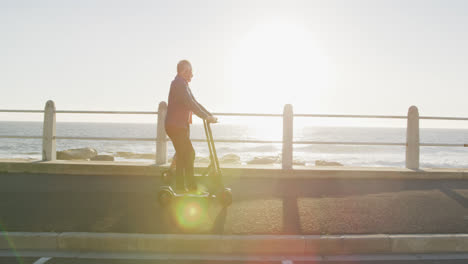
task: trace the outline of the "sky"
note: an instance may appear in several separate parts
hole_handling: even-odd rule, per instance
[[[115,0],[45,1],[0,0],[0,109],[43,109],[47,100],[54,100],[57,110],[156,111],[159,103],[167,100],[170,83],[176,75],[176,63],[185,58],[193,63],[194,77],[190,86],[197,100],[212,112],[263,113],[281,113],[285,104],[292,104],[295,113],[369,115],[406,115],[411,105],[417,105],[421,116],[439,116],[468,117],[467,90],[468,76],[468,1],[404,0],[305,1],[246,0],[227,1],[215,0],[127,1]],[[92,120],[143,122],[155,117],[119,116],[61,115],[58,121]],[[403,124],[407,121],[371,120],[356,119],[339,122],[352,125],[382,125]],[[43,120],[41,115],[0,113],[0,120]],[[468,121],[425,121],[436,127],[468,127]]]

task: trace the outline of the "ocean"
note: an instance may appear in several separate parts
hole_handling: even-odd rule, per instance
[[[315,161],[320,160],[332,162],[338,162],[346,166],[387,167],[405,167],[405,146],[364,146],[342,145],[322,145],[316,144],[310,145],[294,144],[294,159],[303,163],[307,166],[315,166]],[[393,143],[406,143],[406,128],[390,127],[327,127],[311,126],[306,124],[294,127],[294,141],[301,141],[378,142]],[[57,136],[94,137],[121,137],[156,138],[156,124],[112,123],[79,123],[57,122]],[[281,121],[275,125],[266,127],[262,124],[227,124],[223,123],[212,125],[214,139],[257,140],[282,140]],[[114,155],[118,152],[129,152],[139,154],[155,154],[156,142],[131,141],[61,140],[57,140],[57,151],[62,150],[87,147],[95,148],[99,154],[105,154]],[[468,168],[468,147],[420,147],[420,168]],[[247,163],[256,157],[273,156],[280,156],[282,148],[282,144],[236,143],[217,142],[216,147],[219,157],[229,154],[234,154],[239,156],[243,164]],[[0,138],[0,158],[41,159],[41,153],[42,143],[40,139],[18,139]],[[422,128],[420,132],[420,143],[431,143],[468,144],[468,129]],[[0,136],[10,135],[19,136],[42,136],[42,122],[14,122],[0,121]],[[206,142],[193,142],[197,157],[205,157],[209,156]],[[204,130],[202,124],[193,124],[190,136],[194,139],[205,139]],[[116,157],[116,161],[132,161],[151,162],[151,159],[133,159],[122,157]],[[174,154],[174,149],[169,141],[168,146],[168,158]]]

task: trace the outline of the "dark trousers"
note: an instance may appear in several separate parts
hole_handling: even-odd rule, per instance
[[[176,152],[176,190],[183,190],[186,186],[190,189],[196,188],[196,185],[194,177],[194,168],[195,152],[190,139],[190,128],[184,128],[172,127],[168,126],[170,127],[166,127],[166,132],[172,142]]]

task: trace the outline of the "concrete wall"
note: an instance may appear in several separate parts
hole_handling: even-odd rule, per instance
[[[468,179],[468,169],[422,169],[414,170],[402,168],[336,167],[315,167],[295,166],[290,170],[284,170],[270,166],[235,166],[223,165],[221,170],[224,176],[228,177],[267,178],[321,178],[366,179]],[[161,172],[167,169],[167,166],[157,166],[153,164],[106,162],[51,161],[45,162],[0,161],[0,173],[33,173],[56,174],[83,175],[112,175],[116,176],[120,175],[139,176],[159,176]],[[196,172],[200,173],[204,171],[206,167],[196,167]]]

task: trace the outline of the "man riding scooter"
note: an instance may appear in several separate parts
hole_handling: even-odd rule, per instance
[[[190,126],[192,119],[192,112],[201,118],[205,120],[209,123],[214,123],[218,120],[199,103],[195,99],[188,84],[191,80],[193,76],[191,63],[186,60],[182,60],[177,65],[177,75],[171,84],[168,99],[168,104],[167,113],[165,121],[165,126],[166,132],[173,144],[176,152],[176,180],[175,193],[197,192],[197,187],[194,176],[194,168],[195,152],[190,139]]]

